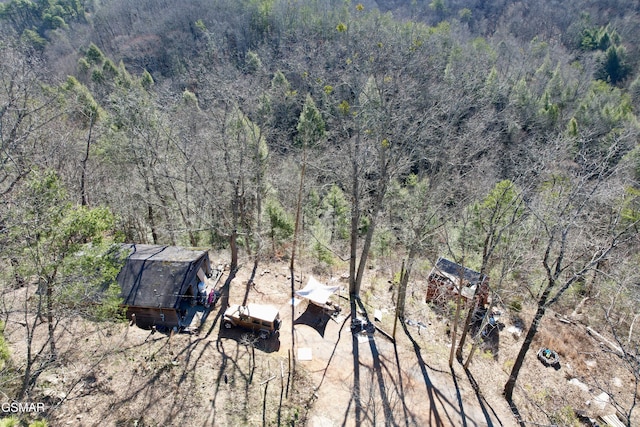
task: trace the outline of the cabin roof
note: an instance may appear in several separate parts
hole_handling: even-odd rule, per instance
[[[454,262],[444,258],[439,258],[434,268],[436,270],[451,280],[456,284],[462,276],[463,280],[463,285],[467,286],[471,286],[482,283],[487,278],[480,273],[460,265]]]
[[[166,308],[177,308],[183,295],[192,284],[198,281],[197,274],[201,267],[207,275],[210,271],[209,259],[206,251],[194,250],[173,246],[129,244],[123,246],[129,253],[122,268],[117,277],[118,282],[122,289],[123,304],[127,306],[136,306]]]

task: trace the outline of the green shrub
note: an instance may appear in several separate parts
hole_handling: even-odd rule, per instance
[[[8,345],[7,345],[3,335],[4,329],[4,323],[0,321],[0,369],[3,369],[5,365],[9,360],[10,356]]]
[[[17,417],[13,416],[10,417],[1,419],[0,420],[0,427],[17,427],[20,425],[20,421]]]
[[[520,312],[522,309],[522,301],[518,299],[517,299],[509,302],[508,306],[509,310],[515,311],[516,312]]]

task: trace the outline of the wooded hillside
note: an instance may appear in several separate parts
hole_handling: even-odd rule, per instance
[[[8,0],[0,3],[0,286],[2,294],[28,283],[39,287],[39,303],[25,308],[25,339],[30,343],[36,328],[49,331],[47,345],[12,363],[0,336],[0,398],[25,399],[38,381],[37,371],[55,360],[57,326],[78,315],[100,322],[116,316],[119,292],[114,280],[120,260],[110,245],[123,241],[229,250],[231,269],[275,259],[292,259],[291,274],[300,262],[320,273],[347,271],[352,298],[366,294],[365,270],[377,260],[388,258],[409,270],[403,281],[411,287],[411,272],[428,271],[441,255],[490,276],[492,301],[517,313],[524,305],[537,311],[504,391],[511,402],[519,367],[532,342],[539,321],[550,308],[568,317],[579,305],[585,323],[595,325],[624,351],[611,362],[626,366],[636,385],[619,403],[619,415],[629,427],[640,420],[636,407],[640,382],[639,274],[640,156],[638,115],[640,110],[640,1],[523,1],[485,1],[213,0],[157,1]],[[399,274],[391,280],[394,294],[402,284]],[[450,318],[464,323],[464,306]]]

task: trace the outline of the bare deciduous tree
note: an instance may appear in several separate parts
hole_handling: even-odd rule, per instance
[[[600,193],[611,173],[608,164],[598,162],[583,170],[551,173],[540,189],[535,202],[529,204],[528,208],[538,225],[537,231],[540,236],[541,263],[545,273],[545,278],[538,291],[534,293],[537,308],[504,388],[504,396],[508,402],[512,402],[515,384],[526,355],[538,330],[540,323],[548,308],[557,302],[570,287],[582,279],[604,261],[609,259],[616,251],[621,250],[635,238],[637,221],[624,221],[621,209],[601,204]],[[614,200],[613,188],[607,188],[606,197],[609,202]]]

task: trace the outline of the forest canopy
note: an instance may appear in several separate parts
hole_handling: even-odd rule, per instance
[[[640,297],[637,283],[640,157],[638,143],[640,96],[640,21],[637,1],[474,1],[224,0],[154,1],[9,0],[0,3],[0,250],[6,285],[35,274],[25,269],[43,241],[67,259],[41,268],[66,270],[82,244],[122,241],[220,248],[236,247],[249,257],[287,257],[296,238],[297,219],[301,214],[300,252],[321,271],[350,259],[350,291],[359,293],[366,260],[399,251],[417,266],[431,265],[443,253],[500,280],[505,304],[572,305],[584,297],[598,298],[615,288],[628,297],[614,300],[618,331],[628,331]],[[62,247],[53,234],[15,239],[22,229],[30,237],[33,225],[24,219],[29,206],[42,210],[32,214],[52,229],[65,218],[83,218],[84,229],[70,230]],[[29,189],[43,176],[51,180],[59,211],[50,211]],[[55,280],[79,280],[61,275],[49,279],[50,292],[75,290]],[[49,309],[47,316],[61,316],[69,311]]]

